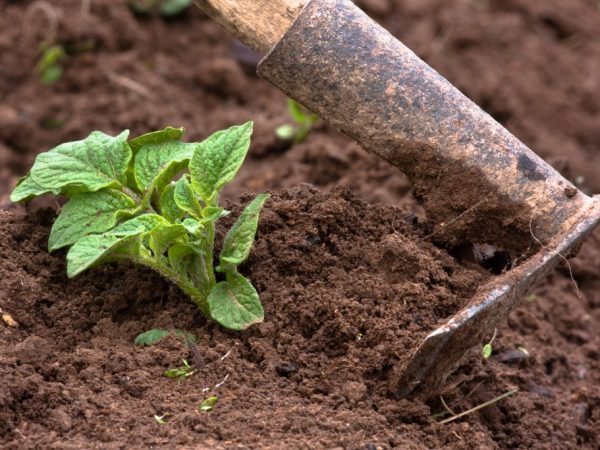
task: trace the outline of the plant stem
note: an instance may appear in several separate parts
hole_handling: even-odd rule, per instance
[[[216,280],[213,267],[214,249],[215,229],[214,222],[211,221],[206,224],[207,245],[206,246],[207,249],[205,257],[205,264],[209,288],[209,289],[216,284]],[[218,194],[215,199],[212,199],[207,202],[207,207],[218,207]]]
[[[152,269],[171,281],[181,289],[184,293],[188,295],[199,308],[207,318],[210,318],[210,313],[206,297],[198,289],[194,284],[170,268],[157,261],[153,258],[143,257],[131,258],[136,263],[143,265]]]

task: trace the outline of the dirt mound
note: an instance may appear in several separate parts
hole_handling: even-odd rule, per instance
[[[3,432],[11,436],[56,428],[59,434],[38,439],[35,444],[45,447],[74,434],[93,442],[111,442],[115,437],[98,428],[108,407],[107,419],[114,426],[136,431],[117,441],[133,445],[141,438],[147,444],[168,443],[155,436],[160,427],[151,416],[170,413],[169,428],[182,442],[195,443],[210,438],[249,444],[272,442],[302,442],[308,432],[323,446],[359,444],[358,431],[332,438],[322,431],[350,426],[370,431],[366,438],[380,442],[401,439],[387,425],[397,410],[396,381],[393,369],[404,361],[410,349],[442,320],[458,310],[489,274],[477,266],[465,267],[417,235],[400,209],[358,201],[344,188],[326,194],[306,185],[273,197],[262,215],[256,246],[245,269],[261,295],[267,318],[265,323],[241,334],[224,331],[200,316],[179,291],[147,271],[137,268],[106,267],[70,281],[64,275],[63,255],[50,256],[44,250],[51,213],[37,214],[38,221],[5,213],[1,217],[0,271],[3,308],[21,325],[3,343],[4,363]],[[173,339],[152,348],[135,348],[134,335],[152,328],[180,328],[198,335],[197,374],[180,384],[162,377],[162,373],[188,355],[184,346]],[[220,401],[214,414],[195,414],[195,408],[203,396],[218,395]]]

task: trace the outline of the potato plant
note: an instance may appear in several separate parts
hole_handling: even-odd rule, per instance
[[[255,237],[259,214],[269,194],[258,195],[243,211],[226,236],[218,258],[219,264],[213,268],[216,221],[230,213],[218,205],[221,188],[234,178],[243,162],[249,147],[253,124],[249,123],[216,132],[201,143],[182,143],[183,129],[170,127],[143,135],[128,141],[128,130],[114,137],[98,131],[92,132],[86,139],[62,144],[38,156],[28,175],[21,179],[11,195],[12,201],[21,202],[48,193],[70,197],[52,227],[48,245],[50,252],[69,246],[67,256],[67,275],[73,277],[88,269],[110,261],[128,260],[151,268],[173,282],[194,301],[204,314],[227,328],[240,330],[263,320],[264,314],[257,292],[249,280],[239,273],[238,268],[248,257]]]

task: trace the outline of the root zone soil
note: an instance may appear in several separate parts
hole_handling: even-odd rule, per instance
[[[489,361],[475,348],[447,384],[423,399],[398,400],[394,394],[395,373],[413,342],[458,308],[489,275],[476,266],[462,265],[423,239],[421,208],[411,199],[409,183],[400,175],[321,123],[306,143],[292,147],[274,137],[273,129],[287,121],[284,97],[251,74],[257,57],[234,45],[222,31],[193,8],[176,21],[134,17],[120,1],[97,0],[86,14],[79,2],[68,0],[57,6],[57,40],[71,50],[60,82],[44,88],[32,72],[38,58],[37,41],[47,28],[42,15],[24,16],[31,2],[13,2],[0,5],[0,174],[0,202],[13,212],[0,213],[0,309],[18,322],[0,321],[0,448],[268,447],[273,448],[598,448],[600,421],[600,290],[600,234],[593,235],[570,265],[581,296],[577,296],[567,267],[560,268],[499,328]],[[24,214],[25,210],[7,204],[7,194],[38,152],[64,141],[80,138],[95,128],[114,133],[128,127],[137,134],[169,124],[187,126],[190,140],[253,117],[257,125],[249,163],[229,195],[233,199],[246,190],[278,190],[262,217],[255,251],[244,269],[260,291],[266,310],[266,323],[242,333],[227,332],[206,321],[180,292],[151,272],[129,266],[107,266],[68,281],[64,274],[64,254],[48,255],[45,249],[52,212]],[[586,191],[597,192],[600,118],[600,15],[595,1],[498,0],[489,2],[368,0],[358,3]],[[133,337],[153,327],[182,329],[198,335],[197,351],[172,336],[151,347],[135,347]],[[514,388],[518,394],[454,423],[440,425],[435,419],[444,409],[441,399],[455,412],[466,410]],[[182,357],[194,362],[199,372],[178,383],[162,376],[165,369],[180,366]],[[201,413],[195,408],[213,393],[220,398],[212,413]],[[94,42],[90,51],[74,50],[80,42]],[[303,180],[321,187],[323,191],[302,185],[285,191]],[[351,187],[326,192],[337,183]],[[160,425],[153,416],[168,413]],[[401,208],[377,205],[378,200]],[[406,219],[416,211],[419,220]]]

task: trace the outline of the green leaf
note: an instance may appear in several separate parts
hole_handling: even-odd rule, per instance
[[[163,226],[170,225],[168,221],[162,217],[156,214],[145,214],[133,218],[120,224],[116,227],[106,233],[104,233],[120,237],[136,235],[145,232],[152,230],[157,227],[163,225]]]
[[[48,242],[49,252],[73,244],[86,234],[99,233],[109,230],[116,225],[119,219],[127,214],[126,210],[134,208],[136,203],[128,196],[119,191],[109,189],[91,193],[77,194],[63,206],[59,215],[52,228]]]
[[[296,101],[288,97],[288,110],[290,114],[294,121],[298,123],[302,123],[306,121],[307,114],[304,111],[303,107]]]
[[[156,343],[171,333],[167,330],[163,329],[153,329],[148,331],[147,331],[140,334],[135,338],[134,343],[137,345],[144,346],[142,345],[148,346],[152,345]]]
[[[133,256],[140,252],[136,250],[139,245],[139,236],[133,235],[118,237],[107,233],[101,234],[86,235],[80,239],[72,246],[67,254],[67,276],[71,278],[90,268],[126,255]]]
[[[174,201],[179,208],[196,218],[200,218],[202,214],[202,209],[196,195],[187,179],[187,177],[183,176],[175,183],[174,196]]]
[[[178,368],[169,369],[164,372],[164,376],[170,378],[177,379],[181,380],[191,376],[196,372],[189,364],[187,360],[183,359],[183,366]]]
[[[217,220],[230,214],[230,211],[224,209],[220,207],[205,207],[202,212],[202,218],[200,221],[200,223],[216,222]]]
[[[128,134],[127,129],[115,138],[98,131],[93,132],[84,140],[62,144],[38,156],[28,176],[21,180],[11,195],[11,201],[16,202],[23,201],[47,193],[72,195],[78,192],[93,192],[108,187],[119,188],[126,180],[126,172],[131,156],[131,150],[126,141]]]
[[[177,206],[174,196],[175,192],[175,184],[168,184],[163,190],[159,200],[159,205],[160,211],[165,218],[171,222],[175,222],[175,221],[180,219],[184,217],[185,212]]]
[[[244,160],[250,145],[250,138],[254,127],[251,121],[239,126],[234,126],[226,130],[218,131],[199,144],[193,155],[189,165],[192,181],[192,185],[194,189],[206,203],[210,202],[225,184],[231,181],[235,176]]]
[[[176,128],[168,126],[162,130],[150,132],[137,137],[131,140],[129,144],[134,155],[145,145],[158,145],[168,141],[180,140],[184,133],[184,127]]]
[[[285,140],[292,140],[296,134],[297,132],[296,128],[293,125],[289,124],[284,124],[276,129],[275,133],[278,138]]]
[[[169,140],[158,144],[146,144],[140,147],[135,157],[134,175],[137,186],[140,191],[153,190],[155,187],[160,192],[170,181],[175,175],[186,168],[197,144],[191,144],[173,140]]]
[[[180,237],[186,235],[187,231],[186,227],[181,224],[160,224],[149,233],[149,245],[155,256],[163,255],[174,241]]]
[[[168,255],[169,263],[173,269],[179,273],[186,273],[188,261],[187,258],[195,253],[193,248],[186,244],[180,243],[176,243],[168,248]]]
[[[199,410],[203,412],[208,412],[212,411],[214,407],[217,403],[218,401],[218,397],[214,396],[213,396],[204,400],[198,407]]]
[[[482,351],[484,359],[488,359],[491,357],[493,350],[492,344],[489,343],[484,345]]]
[[[77,241],[70,249],[67,255],[67,276],[71,278],[90,268],[106,262],[127,258],[134,258],[143,256],[142,235],[160,225],[169,225],[165,219],[155,214],[147,214],[133,218],[120,224],[111,230],[101,234],[86,235]]]
[[[223,326],[230,329],[237,330],[242,330],[247,328],[253,324],[262,322],[264,318],[264,312],[257,293],[253,285],[244,277],[235,271],[228,271],[226,275],[226,281],[219,282],[213,287],[208,296],[207,300],[209,307],[211,317]]]
[[[195,235],[202,229],[203,229],[203,224],[197,220],[192,218],[187,218],[182,221],[182,224],[190,234]]]
[[[63,73],[63,68],[57,64],[46,68],[41,74],[41,80],[43,84],[48,85],[53,84],[60,80]]]
[[[220,256],[221,265],[225,266],[229,264],[234,265],[238,265],[246,260],[250,252],[255,236],[257,228],[259,215],[265,201],[269,198],[269,194],[261,194],[256,197],[244,210],[227,234],[225,238]],[[221,270],[225,270],[222,266]]]
[[[54,45],[49,47],[44,50],[36,67],[36,71],[42,73],[50,67],[54,66],[66,57],[66,53],[63,47],[59,45]]]
[[[161,4],[160,11],[160,15],[164,17],[170,17],[175,16],[183,12],[187,8],[192,4],[192,0],[164,0]]]
[[[311,125],[318,120],[318,115],[312,112],[305,108],[299,103],[292,99],[288,99],[288,110],[294,121],[298,123],[298,124]]]

